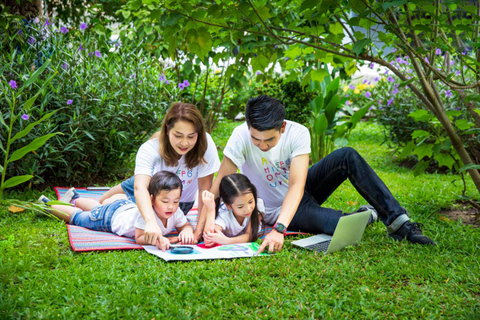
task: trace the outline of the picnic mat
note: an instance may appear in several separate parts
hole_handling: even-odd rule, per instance
[[[97,231],[73,225],[66,224],[68,229],[69,241],[73,250],[76,251],[88,251],[117,250],[144,249],[143,246],[136,244],[134,239],[121,236],[108,232]],[[76,190],[81,196],[98,200],[107,190],[89,190],[86,188],[76,188]],[[197,223],[198,213],[197,208],[193,207],[186,216],[190,224],[195,227]],[[64,195],[69,188],[67,187],[54,187],[59,200]],[[272,230],[272,226],[265,226],[263,234],[267,234]],[[306,234],[299,232],[287,231],[287,235],[291,235]],[[177,236],[178,232],[174,229],[167,237]]]

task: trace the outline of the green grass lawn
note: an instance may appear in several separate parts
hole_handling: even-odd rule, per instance
[[[414,245],[389,239],[384,224],[378,223],[368,227],[360,244],[326,256],[291,247],[290,241],[296,238],[287,238],[284,248],[280,253],[272,256],[247,259],[168,263],[141,250],[81,253],[75,253],[70,249],[66,226],[61,222],[33,213],[11,213],[0,207],[0,318],[101,318],[183,319],[194,318],[380,318],[427,318],[431,319],[446,318],[480,319],[480,252],[479,248],[480,230],[438,217],[439,210],[453,205],[462,187],[456,176],[432,174],[414,177],[411,171],[395,166],[389,149],[381,143],[381,131],[377,125],[361,124],[350,137],[351,145],[363,155],[410,213],[413,221],[424,223],[423,231],[437,243],[436,247]],[[347,181],[329,200],[326,205],[351,212],[365,202]],[[225,146],[228,133],[235,125],[230,123],[223,126],[212,134],[221,149]],[[37,190],[18,197],[35,200],[43,192],[53,195],[51,190]],[[473,184],[469,181],[468,192],[478,200]]]

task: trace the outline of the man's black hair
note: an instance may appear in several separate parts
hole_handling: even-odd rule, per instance
[[[280,130],[283,123],[284,123],[286,111],[284,105],[278,100],[266,95],[261,95],[251,99],[247,102],[245,114],[246,120],[248,127],[260,131],[264,131],[273,129]]]

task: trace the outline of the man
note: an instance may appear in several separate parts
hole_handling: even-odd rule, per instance
[[[258,252],[263,252],[267,246],[270,253],[282,250],[286,229],[314,233],[325,233],[332,234],[343,212],[319,206],[336,190],[336,188],[348,178],[356,189],[370,204],[387,227],[389,236],[397,240],[406,239],[412,243],[427,244],[435,244],[432,240],[422,234],[418,224],[410,222],[406,210],[401,206],[378,176],[360,155],[353,148],[343,148],[333,152],[309,168],[310,138],[308,129],[302,125],[285,119],[285,108],[281,102],[268,96],[260,96],[249,100],[246,106],[246,122],[235,129],[229,139],[224,151],[224,157],[216,179],[212,187],[212,193],[218,195],[218,187],[221,180],[226,175],[237,172],[237,168],[251,180],[258,190],[258,196],[264,200],[266,209],[266,222],[275,226],[266,237]]]

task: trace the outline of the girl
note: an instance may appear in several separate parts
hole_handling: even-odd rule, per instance
[[[206,190],[202,194],[207,219],[206,230],[204,234],[205,246],[213,246],[215,243],[220,244],[226,244],[250,242],[256,241],[262,228],[261,223],[264,207],[263,200],[257,198],[257,190],[247,177],[242,174],[231,174],[223,178],[219,187],[219,197],[215,200],[213,194]],[[220,199],[224,202],[220,205]]]
[[[122,236],[135,237],[137,244],[148,245],[144,235],[145,223],[136,206],[132,201],[124,199],[118,199],[106,205],[102,205],[94,199],[80,197],[75,199],[76,207],[65,205],[51,205],[51,213],[69,223],[94,230],[112,232]],[[148,191],[150,195],[150,205],[155,213],[156,221],[162,230],[162,234],[154,245],[163,250],[170,248],[170,240],[164,236],[172,232],[173,228],[179,230],[178,241],[183,244],[194,244],[193,229],[180,209],[179,204],[182,192],[182,183],[176,174],[166,171],[162,171],[154,174],[150,181]],[[39,200],[47,204],[51,200],[42,195]]]
[[[185,103],[175,103],[168,111],[164,118],[160,131],[153,135],[151,139],[143,144],[137,153],[134,176],[111,189],[101,197],[100,203],[105,204],[121,198],[128,198],[136,203],[145,222],[145,242],[155,244],[157,238],[161,237],[161,230],[154,218],[154,213],[150,204],[149,194],[147,189],[152,175],[161,170],[166,170],[177,174],[183,183],[183,193],[180,202],[180,208],[186,215],[192,207],[196,196],[199,191],[207,190],[211,188],[214,173],[218,171],[220,164],[215,143],[205,129],[201,113],[195,106]],[[195,232],[195,238],[197,242],[201,237],[203,230],[203,223],[198,223]],[[198,212],[202,212],[203,201],[199,198],[198,205]]]

